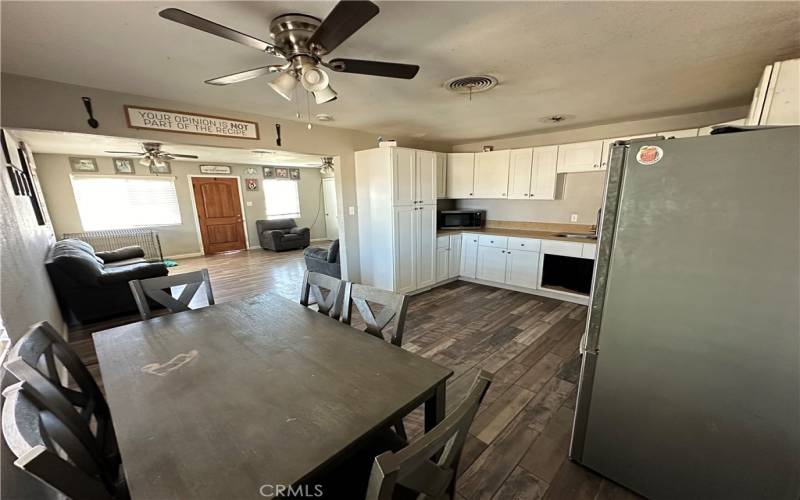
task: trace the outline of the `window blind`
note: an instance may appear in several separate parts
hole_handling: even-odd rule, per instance
[[[82,225],[84,231],[181,224],[181,219],[174,178],[154,177],[146,178],[89,176],[72,176],[72,183]]]
[[[265,179],[263,182],[267,219],[300,218],[300,213],[299,192],[298,181],[294,180],[272,179]]]

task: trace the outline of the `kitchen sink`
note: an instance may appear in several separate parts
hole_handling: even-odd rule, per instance
[[[559,233],[554,235],[557,237],[568,238],[586,239],[591,240],[597,240],[597,235],[593,233]]]

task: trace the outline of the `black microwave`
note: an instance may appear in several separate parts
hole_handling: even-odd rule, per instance
[[[441,229],[479,228],[483,227],[485,223],[485,210],[445,210],[438,212],[437,226]]]

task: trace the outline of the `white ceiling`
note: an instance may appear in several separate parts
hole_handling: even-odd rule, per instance
[[[13,134],[29,146],[34,153],[45,153],[90,156],[107,156],[126,157],[126,155],[111,155],[106,151],[142,151],[142,140],[86,134],[29,130],[13,130]],[[311,167],[318,168],[321,164],[321,156],[263,149],[254,150],[162,143],[162,150],[171,153],[197,155],[198,159],[183,160],[177,159],[170,161],[183,161],[206,162],[216,164],[234,164],[273,165],[297,167]]]
[[[538,119],[553,114],[575,115],[574,120],[561,126],[576,126],[746,104],[765,64],[800,54],[800,2],[380,2],[381,13],[339,48],[331,56],[415,63],[422,69],[412,81],[333,73],[332,85],[340,94],[338,101],[312,107],[312,113],[331,113],[337,120],[330,125],[455,143],[546,128]],[[269,89],[264,78],[225,87],[206,86],[203,80],[279,61],[254,50],[159,18],[157,12],[175,6],[266,40],[270,18],[279,14],[299,11],[324,18],[335,2],[2,2],[2,71],[135,94],[294,119],[296,108]],[[469,100],[442,90],[442,83],[453,76],[488,73],[499,77],[500,87]]]

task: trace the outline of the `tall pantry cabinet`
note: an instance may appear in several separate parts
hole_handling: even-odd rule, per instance
[[[388,290],[405,293],[432,286],[436,283],[436,223],[437,175],[445,156],[441,153],[394,147],[365,150],[355,153],[359,238],[359,257],[361,268],[361,281],[365,284]]]

